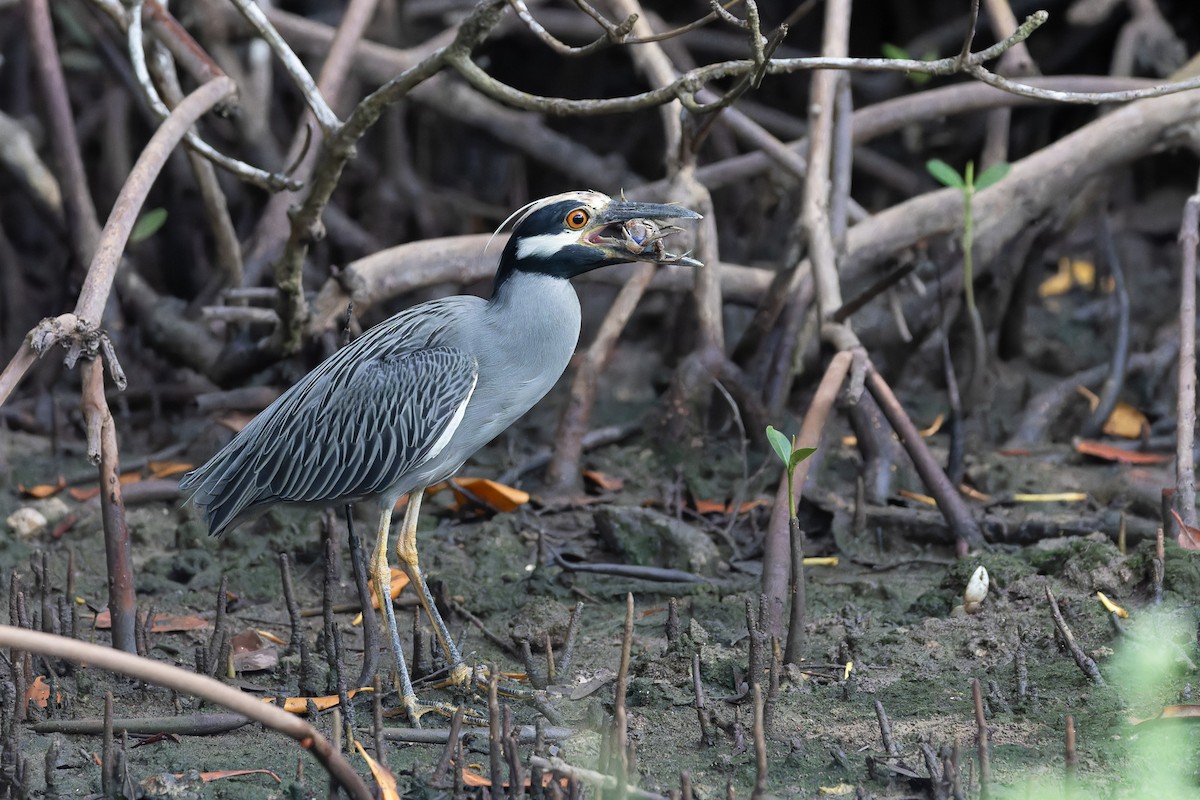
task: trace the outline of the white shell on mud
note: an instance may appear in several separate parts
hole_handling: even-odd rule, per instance
[[[39,535],[47,528],[48,522],[45,516],[37,510],[27,506],[19,509],[11,514],[6,521],[7,528],[22,539],[28,539]]]
[[[964,592],[964,604],[970,614],[974,603],[974,610],[978,610],[978,604],[982,603],[987,594],[989,586],[989,576],[985,567],[981,565],[975,571],[971,577]]]

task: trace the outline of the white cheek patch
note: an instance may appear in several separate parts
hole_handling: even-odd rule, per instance
[[[579,242],[579,232],[565,231],[557,234],[543,234],[522,238],[517,244],[517,258],[522,259],[533,256],[540,257],[550,257],[556,254],[566,247]]]

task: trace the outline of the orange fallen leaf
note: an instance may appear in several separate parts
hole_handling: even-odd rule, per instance
[[[26,692],[26,700],[34,702],[39,708],[47,708],[50,695],[50,686],[46,683],[45,676],[38,674]],[[57,698],[61,701],[61,695]]]
[[[945,420],[945,416],[943,413],[939,413],[928,427],[919,431],[919,435],[923,438],[929,438],[938,432],[941,428]]]
[[[461,775],[464,786],[471,787],[493,787],[493,782],[482,774],[483,766],[479,764],[470,764],[461,769]],[[555,778],[551,773],[545,772],[542,778],[542,786],[548,786]],[[526,775],[522,784],[527,788],[531,786],[530,776]],[[560,786],[566,787],[568,779],[564,777],[558,779]],[[501,786],[506,788],[510,785],[504,781]]]
[[[1186,524],[1178,512],[1173,508],[1170,510],[1180,529],[1180,533],[1177,536],[1177,542],[1181,549],[1190,550],[1200,550],[1200,529]]]
[[[482,766],[475,764],[471,764],[461,770],[461,773],[464,786],[471,787],[492,787],[492,781],[481,774]]]
[[[59,475],[55,484],[41,484],[30,487],[27,487],[23,484],[18,484],[18,491],[22,496],[35,499],[42,499],[53,496],[66,487],[66,482],[63,476]]]
[[[379,788],[383,800],[400,800],[400,795],[397,789],[395,776],[385,767],[381,765],[365,751],[360,742],[356,740],[355,747],[366,762]]]
[[[717,513],[723,513],[728,514],[733,512],[732,504],[723,503],[712,501],[699,499],[694,502],[695,511],[702,514]],[[746,501],[742,503],[738,506],[737,513],[746,513],[755,508],[768,505],[767,501],[759,499],[758,500]]]
[[[1038,295],[1043,298],[1055,297],[1065,294],[1077,286],[1090,291],[1096,287],[1096,269],[1094,263],[1080,259],[1072,259],[1065,256],[1059,259],[1057,273],[1043,281],[1038,288]],[[1103,292],[1112,293],[1112,279],[1109,275],[1101,284]]]
[[[485,478],[469,477],[461,477],[448,481],[439,482],[426,488],[426,495],[433,496],[449,489],[454,491],[456,498],[454,510],[458,510],[467,504],[468,499],[464,493],[457,491],[457,487],[461,487],[495,510],[502,512],[510,512],[529,501],[530,495],[525,492]],[[408,494],[398,500],[394,508],[397,513],[408,505]]]
[[[390,567],[390,573],[391,577],[390,584],[390,595],[392,600],[396,600],[402,591],[410,583],[408,575],[401,569],[396,567]],[[368,583],[372,600],[372,608],[379,609],[379,600],[378,595],[374,590],[374,583],[372,579],[368,577]],[[351,624],[355,626],[361,625],[363,616],[361,612],[352,620]]]
[[[256,633],[264,639],[277,645],[284,646],[288,644],[288,642],[270,631],[259,629],[255,629]]]
[[[607,491],[619,491],[624,487],[625,481],[621,478],[596,470],[585,470],[582,472],[584,479],[592,483],[602,490]]]
[[[1134,440],[1141,439],[1149,428],[1149,420],[1140,410],[1120,400],[1113,409],[1103,426],[1103,433],[1112,436]],[[1087,399],[1090,408],[1093,412],[1099,406],[1100,400],[1097,395],[1084,386],[1077,386],[1076,391]]]
[[[190,471],[194,465],[184,462],[161,462],[151,461],[148,465],[148,470],[152,478],[165,478],[184,473]]]
[[[93,486],[85,488],[74,488],[68,489],[68,492],[73,499],[82,502],[93,498],[99,495],[100,491],[100,486]],[[129,471],[121,474],[119,481],[121,485],[126,485],[143,480],[141,473],[137,471]]]
[[[180,615],[164,612],[156,613],[149,632],[156,633],[165,633],[204,629],[209,627],[209,622],[197,616],[191,615]],[[111,628],[111,613],[106,607],[95,615],[95,627],[100,630],[107,630]]]
[[[1143,465],[1160,464],[1168,463],[1175,457],[1171,454],[1159,453],[1150,453],[1127,450],[1096,441],[1076,438],[1073,442],[1073,446],[1077,453],[1120,463]]]
[[[199,773],[202,781],[206,783],[217,780],[255,774],[265,774],[270,776],[275,779],[277,783],[282,783],[280,777],[271,770],[259,768],[260,769],[240,769],[205,772]],[[182,779],[186,775],[182,773],[179,773],[174,776]]]
[[[960,493],[969,498],[981,502],[991,502],[991,496],[965,484],[961,484],[959,488]]]
[[[460,487],[499,512],[512,512],[529,501],[530,497],[528,493],[485,478],[463,477],[449,482],[449,486],[454,491],[456,498],[456,510],[466,505],[470,501],[465,493],[458,491]],[[435,486],[428,492],[433,495]]]
[[[937,504],[935,499],[930,496],[902,489],[897,492],[901,497],[932,506],[936,506]]]
[[[1153,717],[1141,719],[1132,716],[1127,720],[1133,725],[1137,725],[1148,722],[1164,719],[1185,719],[1200,718],[1200,704],[1181,704],[1165,706],[1162,710],[1159,715]]]
[[[296,714],[305,714],[308,710],[308,704],[310,700],[314,703],[318,711],[324,711],[339,705],[339,698],[336,694],[332,695],[313,697],[289,697],[284,700],[284,710]],[[353,698],[358,692],[372,692],[372,687],[364,687],[360,689],[354,689],[347,692],[348,698]],[[263,697],[261,702],[275,704],[276,697]]]

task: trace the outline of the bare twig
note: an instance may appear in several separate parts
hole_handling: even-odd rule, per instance
[[[115,424],[108,407],[103,388],[103,361],[99,358],[83,363],[83,407],[89,435],[89,457],[99,468],[100,497],[108,573],[109,603],[112,625],[112,646],[129,653],[136,653],[136,605],[131,544],[125,518]]]
[[[1073,715],[1066,715],[1065,722],[1064,763],[1065,773],[1068,782],[1073,781],[1076,773],[1078,762],[1078,756],[1076,748],[1076,738],[1075,721]]]
[[[1075,639],[1059,608],[1058,604],[1049,587],[1045,586],[1045,594],[1054,620],[1055,626],[1079,668],[1092,683],[1102,686],[1105,682],[1094,660],[1084,652]]]
[[[633,634],[634,602],[632,593],[628,593],[626,599],[626,614],[622,640],[621,657],[615,690],[613,727],[614,731],[613,746],[616,750],[617,776],[617,785],[622,786],[628,782],[629,774],[629,731],[626,704]]]
[[[963,556],[968,550],[984,548],[986,544],[979,526],[961,496],[934,459],[920,434],[886,382],[873,365],[868,364],[866,385],[890,423],[909,455],[926,487],[936,500],[939,508],[954,531],[959,551]]]
[[[250,0],[231,0],[247,21],[269,45],[293,82],[320,126],[328,136],[341,124],[337,116],[329,106],[317,85],[296,54],[270,23],[261,7]]]
[[[56,344],[67,345],[69,366],[82,355],[91,358],[103,347],[106,340],[99,328],[102,315],[122,253],[145,197],[173,149],[196,120],[214,105],[233,93],[235,86],[231,80],[221,77],[199,87],[182,102],[150,139],[122,188],[98,241],[74,313],[43,321],[32,331],[11,363],[0,376],[0,404],[2,404],[35,360]],[[124,383],[115,359],[109,357],[109,366],[119,387]]]
[[[1109,372],[1099,396],[1099,401],[1081,430],[1081,435],[1090,438],[1100,433],[1118,402],[1120,393],[1124,386],[1129,357],[1130,331],[1130,296],[1125,280],[1124,272],[1107,217],[1101,212],[1098,217],[1101,247],[1113,278],[1114,292],[1117,308],[1117,321]],[[1181,338],[1181,358],[1186,345],[1186,339]]]
[[[1176,453],[1176,486],[1175,503],[1186,525],[1196,526],[1195,497],[1196,493],[1193,449],[1195,432],[1196,406],[1196,357],[1195,352],[1196,314],[1197,247],[1200,242],[1200,194],[1193,194],[1186,202],[1179,237],[1181,253],[1180,316],[1180,349],[1178,369]]]
[[[988,728],[984,713],[984,709],[981,685],[978,678],[973,678],[972,683],[972,694],[976,727],[976,733],[979,768],[980,797],[984,800],[990,795],[990,749]]]
[[[133,0],[124,21],[126,29],[128,50],[137,85],[144,100],[152,112],[160,121],[166,119],[170,113],[151,80],[144,47],[142,23],[142,9],[144,0]],[[221,153],[198,136],[192,129],[185,134],[184,140],[193,151],[245,181],[269,190],[276,191],[293,184],[284,176],[274,174],[257,168]]]
[[[91,666],[129,676],[148,683],[202,698],[256,721],[271,729],[289,736],[314,755],[349,794],[357,800],[371,800],[372,795],[354,769],[312,725],[293,715],[237,689],[226,686],[212,679],[160,662],[69,638],[0,625],[0,647],[9,647],[75,662],[85,661]]]
[[[608,791],[620,791],[628,798],[635,800],[668,800],[666,796],[628,785],[621,786],[615,777],[596,771],[571,765],[557,757],[546,758],[538,755],[532,755],[529,760],[530,765],[558,775],[589,783]]]
[[[523,0],[507,0],[517,15],[537,38],[557,53],[567,56],[579,56],[589,54],[605,47],[623,42],[633,29],[639,17],[635,14],[631,14],[619,25],[612,24],[588,5],[584,4],[589,13],[606,30],[603,35],[586,45],[574,47],[565,44],[553,36],[535,19]]]
[[[30,51],[34,61],[52,136],[51,140],[63,193],[68,235],[71,241],[72,253],[79,264],[91,263],[100,225],[91,200],[81,154],[75,132],[75,125],[60,61],[49,9],[49,0],[30,0],[25,6],[24,14],[30,37]],[[0,379],[0,405],[8,394]]]

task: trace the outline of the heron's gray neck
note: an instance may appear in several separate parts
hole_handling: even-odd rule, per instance
[[[543,395],[561,375],[574,352],[580,333],[580,306],[575,289],[566,279],[522,271],[514,271],[486,304],[483,347],[503,349],[508,356],[502,361],[523,380],[533,382]]]

